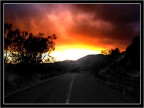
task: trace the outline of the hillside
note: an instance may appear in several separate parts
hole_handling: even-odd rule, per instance
[[[82,71],[86,71],[95,75],[102,74],[115,76],[130,77],[135,77],[139,78],[140,76],[140,50],[139,37],[136,37],[132,42],[126,49],[126,51],[108,55],[99,54],[95,55],[88,55],[77,60],[76,62],[79,66],[81,70]]]
[[[77,62],[82,63],[91,63],[100,62],[104,61],[107,57],[106,55],[98,54],[96,55],[88,55],[77,60]]]
[[[111,62],[112,62],[112,60],[109,55],[106,55],[98,54],[96,55],[88,55],[84,57],[77,60],[76,62],[79,64],[81,71],[83,71],[93,74],[98,74],[98,73],[100,69],[105,67],[106,66]]]
[[[115,54],[105,55],[89,55],[78,60],[79,64],[81,65],[81,69],[86,72],[93,75],[97,78],[98,78],[103,81],[102,82],[111,87],[117,90],[126,95],[129,95],[136,99],[139,103],[140,93],[140,42],[139,37],[136,37],[128,47],[127,47],[125,52],[120,53],[113,55]]]

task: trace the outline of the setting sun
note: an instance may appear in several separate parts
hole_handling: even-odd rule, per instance
[[[99,54],[101,50],[102,49],[95,48],[95,47],[80,45],[69,46],[71,45],[67,46],[56,47],[56,50],[50,54],[54,57],[55,57],[56,61],[71,60],[76,60],[87,55],[92,54]]]
[[[61,51],[57,51],[52,53],[51,55],[56,58],[57,61],[70,60],[76,60],[80,58],[89,54],[98,54],[99,52],[98,51],[94,51],[86,49],[68,49],[70,50]]]

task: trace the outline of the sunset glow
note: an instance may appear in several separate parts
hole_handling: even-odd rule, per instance
[[[99,49],[93,48],[95,47],[85,46],[76,45],[74,46],[67,46],[57,47],[56,51],[52,52],[51,55],[56,58],[57,61],[70,60],[76,60],[87,55],[92,54],[99,54],[101,50]]]
[[[14,29],[18,28],[24,31],[33,32],[31,33],[37,34],[40,32],[45,34],[45,36],[56,34],[57,38],[55,41],[55,51],[50,54],[55,57],[57,61],[66,60],[76,60],[84,56],[91,54],[98,54],[104,49],[110,49],[119,48],[123,52],[131,42],[131,41],[135,36],[139,35],[140,30],[139,15],[140,8],[139,4],[82,4],[4,4],[4,23],[12,23]]]

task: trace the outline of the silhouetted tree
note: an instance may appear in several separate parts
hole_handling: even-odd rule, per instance
[[[103,50],[102,49],[101,54],[105,55],[109,55],[109,50]]]
[[[11,27],[12,29],[12,24],[6,24],[8,23],[4,24],[4,44],[5,42],[4,47],[5,53],[4,60],[5,64],[6,63],[8,59],[8,53],[9,47],[7,46],[10,46],[12,38],[11,35],[8,35],[12,33]]]
[[[101,53],[101,54],[108,55],[115,56],[120,54],[120,52],[119,48],[115,48],[115,49],[106,50],[102,50]]]
[[[55,49],[54,45],[55,47],[55,44],[53,40],[56,39],[56,35],[55,34],[51,36],[44,37],[44,34],[43,33],[39,33],[39,34],[35,36],[31,33],[30,33],[28,37],[25,41],[24,43],[25,53],[22,57],[23,62],[30,63],[38,63],[42,62],[42,54],[48,52],[48,55],[46,55],[50,57],[47,57],[48,59],[52,57],[49,54]]]
[[[25,32],[20,31],[19,29],[11,30],[12,26],[11,24],[5,24],[5,30],[4,28],[5,36],[4,37],[5,41],[4,45],[5,43],[6,58],[8,58],[7,55],[7,51],[11,52],[10,53],[9,56],[11,57],[12,61],[19,63],[41,63],[45,56],[43,58],[42,54],[47,53],[48,58],[49,62],[51,57],[50,54],[55,48],[54,38],[55,39],[56,39],[56,35],[49,36],[45,37],[43,33],[39,33],[39,34],[35,36],[31,33]],[[6,63],[6,60],[5,61]]]
[[[116,49],[111,49],[110,51],[110,55],[115,56],[119,55],[120,53],[120,52],[119,48],[114,48]]]

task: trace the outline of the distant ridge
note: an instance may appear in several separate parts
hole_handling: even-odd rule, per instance
[[[78,62],[85,63],[89,63],[102,62],[108,57],[107,55],[99,54],[91,54],[93,55],[88,55],[81,58],[76,61]]]

